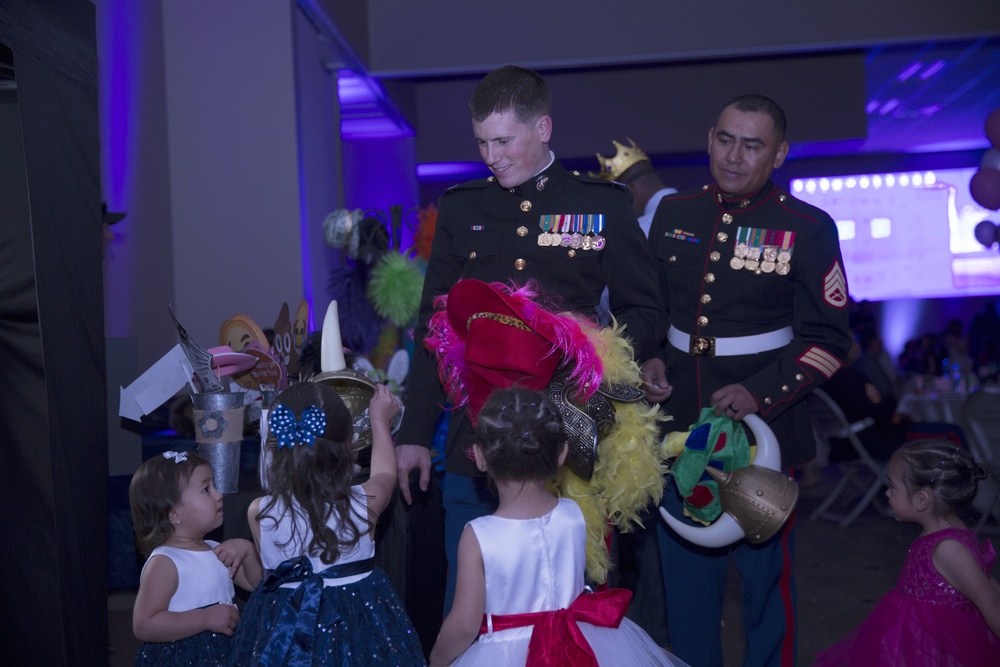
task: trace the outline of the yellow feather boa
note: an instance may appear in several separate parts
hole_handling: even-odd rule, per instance
[[[586,570],[590,581],[601,583],[606,581],[610,564],[605,539],[611,523],[624,533],[641,524],[637,515],[649,504],[658,504],[662,496],[665,467],[664,451],[660,446],[659,423],[670,419],[657,406],[642,402],[628,404],[615,402],[616,417],[614,425],[606,437],[599,441],[596,461],[591,481],[585,482],[563,466],[552,491],[560,496],[573,499],[582,509],[587,527],[587,547]],[[641,373],[638,365],[634,360],[632,347],[622,335],[624,327],[615,326],[604,329],[595,329],[591,326],[583,326],[604,365],[603,380],[607,383],[626,383],[637,387],[641,385]]]

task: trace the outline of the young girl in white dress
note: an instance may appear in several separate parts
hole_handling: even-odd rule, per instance
[[[233,578],[243,589],[252,590],[263,575],[253,544],[244,539],[231,539],[221,543],[203,539],[205,535],[221,525],[223,520],[222,495],[215,489],[211,464],[195,454],[171,451],[144,461],[133,476],[129,490],[132,517],[139,548],[148,558],[142,570],[139,589],[133,609],[133,632],[141,642],[135,661],[135,666],[228,665],[233,633],[240,616],[235,604]]]
[[[396,484],[396,463],[389,425],[399,408],[387,387],[379,384],[368,408],[372,437],[370,476],[364,483],[353,485],[355,454],[352,450],[353,418],[333,387],[304,381],[282,391],[269,415],[268,448],[271,456],[267,476],[268,495],[252,501],[247,515],[265,570],[270,574],[249,599],[235,639],[235,665],[314,665],[354,667],[369,665],[425,665],[425,661],[419,640],[401,602],[384,572],[375,565],[375,528],[379,515],[387,508]]]
[[[632,594],[619,588],[590,594],[584,584],[586,532],[583,514],[573,499],[555,497],[546,486],[567,457],[567,441],[558,409],[543,394],[516,387],[494,393],[479,414],[473,451],[478,468],[490,475],[500,498],[496,513],[473,520],[465,528],[459,543],[456,594],[453,608],[445,620],[430,657],[430,665],[473,665],[483,667],[537,664],[566,666],[589,665],[685,665],[658,646],[638,625],[623,617]]]

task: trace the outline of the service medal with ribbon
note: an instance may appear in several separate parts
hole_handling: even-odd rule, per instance
[[[750,229],[741,227],[737,229],[737,242],[734,247],[734,255],[730,262],[730,267],[735,270],[739,270],[744,268],[746,258],[748,254],[748,241]]]
[[[548,215],[544,215],[540,217],[539,226],[541,230],[538,237],[537,242],[539,246],[546,247],[551,245],[550,235],[549,231],[552,227],[554,223],[554,216]]]
[[[577,216],[571,215],[564,215],[560,231],[562,232],[559,244],[562,247],[567,248],[571,246],[572,240],[572,231],[574,219]]]
[[[748,243],[747,260],[744,268],[751,271],[756,271],[760,266],[760,261],[763,253],[762,246],[764,229],[750,229],[750,238]]]
[[[604,225],[604,214],[591,214],[587,216],[588,220],[586,232],[587,236],[590,240],[591,249],[598,251],[602,250],[606,244],[606,239],[601,235]]]
[[[777,231],[777,241],[780,248],[777,253],[777,264],[775,268],[776,273],[783,276],[790,272],[790,262],[794,245],[795,231]]]

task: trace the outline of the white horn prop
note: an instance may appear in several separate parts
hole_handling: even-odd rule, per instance
[[[730,514],[724,512],[713,524],[703,527],[694,526],[682,522],[671,515],[662,506],[658,509],[664,521],[681,537],[694,544],[710,548],[717,548],[730,545],[745,537],[744,531]],[[757,448],[753,463],[776,471],[780,470],[780,451],[776,437],[771,430],[758,415],[750,414],[745,417],[743,421],[754,435]]]
[[[340,329],[337,303],[335,300],[330,302],[325,317],[321,337],[321,371],[326,372],[332,372],[344,370],[346,365]]]
[[[742,419],[754,436],[757,448],[752,464],[757,465],[780,472],[781,456],[779,445],[776,437],[773,432],[761,418],[755,414],[750,414]]]

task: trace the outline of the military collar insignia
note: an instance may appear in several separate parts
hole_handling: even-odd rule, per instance
[[[716,201],[719,206],[726,210],[743,210],[759,203],[768,197],[775,189],[773,183],[769,181],[759,190],[749,196],[733,197],[728,197],[719,190],[717,185],[713,185],[714,195]]]

